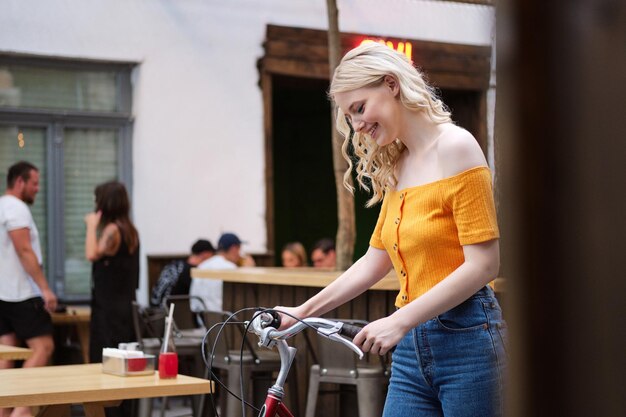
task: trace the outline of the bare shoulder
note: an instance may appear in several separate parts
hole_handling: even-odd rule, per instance
[[[488,166],[482,150],[473,135],[463,128],[450,124],[439,138],[437,147],[438,157],[444,177],[452,176],[472,168],[480,166]]]

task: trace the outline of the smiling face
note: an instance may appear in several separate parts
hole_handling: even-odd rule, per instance
[[[399,89],[396,80],[390,76],[386,76],[378,86],[364,87],[349,91],[335,93],[334,100],[345,115],[355,132],[367,135],[380,146],[384,146],[394,142],[399,137],[400,115],[400,102],[397,98]]]

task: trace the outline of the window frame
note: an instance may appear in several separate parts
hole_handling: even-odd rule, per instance
[[[68,60],[57,58],[26,56],[11,54],[0,54],[0,65],[7,64],[70,70],[78,70],[113,71],[117,72],[116,83],[118,101],[117,105],[118,111],[112,112],[101,112],[0,106],[0,125],[16,125],[22,127],[44,128],[46,145],[47,203],[47,247],[48,273],[47,280],[61,300],[73,302],[87,302],[91,295],[68,295],[65,291],[65,232],[64,209],[65,194],[64,173],[64,130],[69,129],[110,129],[117,130],[118,140],[118,179],[125,184],[131,196],[133,191],[132,162],[132,131],[134,120],[132,116],[132,75],[137,63],[87,60]]]

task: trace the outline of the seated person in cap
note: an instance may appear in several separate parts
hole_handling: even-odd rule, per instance
[[[215,254],[215,249],[209,240],[201,239],[192,244],[191,255],[185,260],[176,260],[171,262],[164,267],[155,286],[152,290],[150,300],[150,305],[155,307],[160,306],[169,295],[185,295],[189,294],[191,282],[190,270],[211,257]]]
[[[256,266],[256,262],[252,256],[241,253],[241,245],[248,242],[240,241],[239,238],[234,234],[230,233],[226,233],[222,235],[221,240],[223,239],[223,243],[225,247],[235,247],[232,245],[236,245],[240,248],[236,252],[232,254],[232,258],[238,257],[237,261],[235,262],[238,267],[251,267]],[[232,249],[234,251],[236,250]]]
[[[313,247],[311,254],[311,259],[314,267],[327,268],[335,268],[336,263],[336,259],[335,244],[333,240],[329,238],[325,238],[316,242]]]
[[[245,258],[241,255],[241,246],[242,242],[234,233],[224,233],[220,238],[218,242],[217,254],[211,258],[198,265],[197,268],[203,270],[236,269]],[[223,282],[219,280],[200,278],[193,278],[191,284],[190,291],[190,295],[199,297],[203,299],[206,308],[211,311],[222,311]],[[201,311],[203,306],[195,300],[191,300],[191,309],[194,311]],[[254,262],[251,257],[252,264],[242,263],[246,266],[254,266]]]

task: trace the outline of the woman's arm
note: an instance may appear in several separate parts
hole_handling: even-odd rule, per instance
[[[411,329],[424,322],[455,307],[460,304],[495,278],[499,269],[499,240],[495,239],[482,243],[463,246],[465,261],[451,274],[436,285],[423,295],[387,317],[373,322],[368,325],[354,338],[354,342],[365,351],[382,355],[398,343],[403,336]]]
[[[302,318],[321,315],[360,295],[386,275],[392,267],[391,261],[386,251],[369,246],[367,253],[328,286],[300,306],[291,308],[281,307],[274,308],[285,311],[297,317]],[[294,323],[296,320],[282,314],[282,323],[281,328],[285,328]]]
[[[118,226],[114,223],[110,223],[105,226],[100,237],[97,236],[97,228],[102,213],[98,212],[96,213],[90,213],[85,216],[86,229],[85,248],[85,255],[88,260],[93,262],[107,255],[111,256],[115,254],[119,248],[121,241],[121,235]]]

